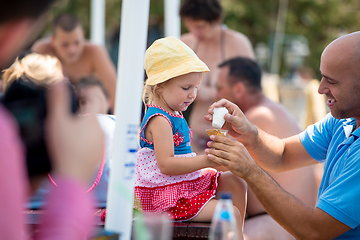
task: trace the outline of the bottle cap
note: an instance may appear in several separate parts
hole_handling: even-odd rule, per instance
[[[221,192],[220,195],[220,199],[231,199],[232,197],[232,196],[231,192]]]

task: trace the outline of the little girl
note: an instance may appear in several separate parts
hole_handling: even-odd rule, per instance
[[[191,132],[182,114],[195,99],[197,94],[197,89],[204,73],[209,71],[208,67],[200,60],[192,50],[179,40],[173,37],[168,37],[155,41],[147,50],[145,56],[145,68],[148,78],[145,84],[143,100],[147,108],[140,130],[140,149],[137,154],[135,190],[136,198],[135,207],[145,213],[159,213],[166,212],[169,218],[175,221],[183,221],[188,220],[210,222],[217,202],[215,193],[222,191],[233,191],[234,210],[240,232],[243,224],[246,201],[246,184],[230,172],[222,173],[207,167],[216,167],[215,163],[209,160],[206,155],[197,155],[191,151]]]

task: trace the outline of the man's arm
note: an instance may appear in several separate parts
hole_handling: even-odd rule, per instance
[[[228,134],[240,141],[247,149],[260,166],[270,171],[277,172],[285,171],[317,163],[315,161],[307,152],[296,135],[292,137],[282,140],[265,132],[258,128],[249,121],[238,107],[238,106],[225,99],[223,99],[210,106],[209,111],[210,114],[204,117],[208,121],[212,120],[211,112],[212,114],[214,107],[225,107],[228,109],[229,113],[225,115],[225,123],[222,129],[228,130]]]
[[[217,136],[212,136],[213,142],[208,146],[215,149],[206,149],[209,159],[226,167],[236,175],[244,179],[256,195],[268,213],[291,234],[298,239],[333,239],[351,229],[325,212],[318,208],[312,208],[306,205],[292,195],[285,191],[265,172],[259,167],[249,154],[244,145],[236,140]],[[290,149],[298,145],[301,140],[296,141],[296,138],[291,138],[287,140],[291,146]]]
[[[52,52],[50,44],[50,39],[48,38],[43,38],[45,39],[40,39],[38,40],[32,45],[31,50],[37,53],[42,54],[52,54]]]
[[[257,197],[271,217],[287,230],[291,234],[297,239],[305,239],[309,240],[314,239],[333,239],[351,229],[351,228],[331,216],[327,213],[318,208],[311,208],[284,190],[267,174],[259,168],[252,172],[245,180],[249,185]]]
[[[255,54],[251,43],[247,36],[241,33],[228,29],[229,34],[227,35],[229,39],[228,39],[227,43],[228,45],[227,50],[228,48],[227,55],[227,59],[240,56],[243,57],[247,57],[251,59],[255,60]]]
[[[92,48],[93,55],[92,59],[95,67],[95,72],[97,76],[102,82],[107,90],[110,96],[110,106],[113,113],[114,111],[115,104],[116,86],[116,77],[117,79],[116,71],[115,67],[110,58],[105,48],[95,45],[93,45]]]

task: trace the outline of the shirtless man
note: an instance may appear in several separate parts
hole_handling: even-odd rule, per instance
[[[259,65],[254,61],[247,58],[238,57],[226,61],[219,65],[219,71],[217,87],[219,98],[225,98],[234,103],[243,111],[248,120],[254,124],[259,128],[273,135],[283,138],[291,136],[301,131],[295,120],[283,106],[268,99],[261,89],[261,71]],[[248,195],[247,218],[245,222],[244,234],[248,240],[261,239],[272,239],[276,240],[285,239],[295,239],[268,215],[250,188],[248,188]],[[284,189],[294,195],[308,205],[314,208],[316,197],[316,188],[314,172],[312,166],[286,172],[270,174]]]
[[[194,50],[200,59],[205,62],[211,71],[205,74],[199,88],[197,98],[193,104],[189,120],[193,133],[192,150],[198,154],[203,154],[208,138],[206,130],[212,127],[206,120],[205,122],[203,116],[207,114],[207,109],[216,99],[216,86],[218,66],[221,62],[236,56],[240,56],[249,57],[255,60],[255,57],[252,46],[249,40],[245,35],[222,26],[221,22],[222,8],[217,0],[184,0],[180,8],[180,17],[190,33],[182,35],[181,40]]]
[[[114,110],[116,83],[116,70],[105,48],[91,43],[85,40],[82,26],[79,20],[73,15],[65,13],[56,17],[53,22],[52,31],[52,37],[45,39],[40,39],[32,46],[32,50],[38,53],[43,54],[55,55],[61,62],[63,66],[64,75],[69,78],[74,85],[83,77],[91,75],[96,75],[103,83],[110,95],[110,105],[112,110]]]

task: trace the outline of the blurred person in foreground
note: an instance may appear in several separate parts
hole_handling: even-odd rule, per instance
[[[54,174],[53,171],[49,177],[43,177],[52,169],[43,167],[47,163],[46,154],[39,153],[47,150],[41,143],[42,140],[34,129],[38,128],[41,124],[35,124],[34,121],[42,122],[42,117],[34,117],[35,113],[39,116],[46,111],[45,104],[45,100],[41,100],[42,89],[51,87],[52,83],[64,80],[60,61],[55,57],[31,52],[20,55],[12,66],[4,71],[4,90],[5,94],[4,101],[5,106],[9,106],[18,115],[24,116],[20,119],[19,124],[24,142],[27,147],[27,156],[28,170],[32,184],[33,189],[36,189],[28,202],[28,208],[33,209],[43,208],[47,196],[53,189],[57,187],[57,181],[52,178]],[[88,184],[88,188],[86,192],[93,192],[92,195],[95,195],[96,207],[102,208],[106,206],[108,180],[110,160],[110,156],[113,134],[114,116],[102,115],[103,116],[96,116],[105,135],[105,142],[106,152],[103,158],[97,165],[93,172],[93,184]],[[94,101],[88,104],[88,109],[87,114],[96,114],[103,106],[102,101]],[[77,109],[77,103],[74,90],[66,79],[67,86],[72,89],[72,112]],[[28,126],[31,128],[31,145],[28,144],[28,137],[25,132],[29,131]],[[17,104],[15,108],[9,105],[9,101]],[[23,117],[34,120],[26,120],[26,125]],[[35,101],[36,107],[31,103]],[[81,108],[78,112],[81,113]],[[24,99],[26,102],[24,106]]]
[[[85,186],[89,182],[94,168],[103,152],[103,135],[95,117],[81,118],[75,118],[70,114],[66,88],[61,80],[50,88],[48,96],[48,116],[46,120],[46,136],[49,151],[59,187],[50,194],[46,210],[40,221],[40,226],[37,239],[83,239],[91,233],[91,220],[93,213],[91,196],[85,194]],[[0,105],[0,130],[1,134],[0,143],[0,188],[2,212],[0,220],[1,239],[14,240],[28,239],[24,209],[26,197],[30,192],[29,182],[26,170],[24,147],[22,143],[13,117]],[[38,32],[41,16],[51,5],[53,1],[45,0],[13,0],[13,1],[0,1],[0,68],[2,69],[7,66],[32,37],[33,32]],[[59,211],[60,207],[67,211]]]
[[[261,70],[259,65],[251,59],[239,57],[227,60],[219,65],[219,72],[217,86],[219,99],[224,97],[238,106],[250,122],[266,132],[281,138],[289,137],[301,131],[295,120],[285,108],[281,105],[272,101],[266,97],[261,88]],[[262,239],[272,239],[276,240],[285,239],[295,239],[268,215],[250,187],[248,190],[248,196],[244,234],[247,240]],[[280,173],[269,172],[269,175],[287,191],[297,197],[309,206],[314,207],[316,198],[316,188],[313,167],[309,166],[304,168]]]
[[[223,164],[231,171],[247,182],[266,210],[275,220],[297,239],[360,239],[360,206],[358,202],[360,195],[360,186],[358,182],[360,178],[360,129],[360,71],[358,67],[360,63],[360,32],[355,32],[336,39],[327,46],[321,55],[320,70],[322,77],[318,90],[319,94],[324,94],[327,99],[327,105],[331,112],[324,117],[321,121],[309,126],[306,130],[299,134],[285,139],[280,139],[269,134],[253,125],[236,105],[224,99],[213,104],[209,109],[210,114],[214,107],[224,106],[230,111],[225,116],[226,123],[223,128],[229,130],[229,134],[237,139],[232,139],[215,136],[210,136],[214,142],[209,143],[209,147],[216,149],[206,149],[209,158],[219,164]],[[325,162],[324,174],[320,185],[316,207],[309,206],[283,189],[262,169],[279,172],[316,164]],[[206,115],[205,119],[210,121],[212,115]]]
[[[116,70],[105,48],[94,44],[85,40],[83,26],[77,17],[68,13],[63,13],[54,18],[52,25],[52,34],[50,38],[41,39],[35,42],[32,48],[32,50],[41,54],[48,54],[56,56],[62,62],[64,75],[69,78],[74,85],[83,77],[94,75],[99,78],[107,90],[110,96],[110,106],[112,111],[114,110],[116,83]]]
[[[211,129],[211,124],[204,122],[203,117],[207,112],[208,106],[212,104],[216,99],[216,86],[218,70],[218,65],[225,60],[238,56],[243,56],[255,59],[255,57],[252,46],[249,40],[244,34],[231,30],[222,24],[222,8],[218,0],[183,0],[180,9],[180,16],[189,33],[182,35],[181,40],[191,48],[197,55],[209,68],[210,72],[206,73],[199,87],[197,99],[194,102],[190,112],[189,123],[193,132],[192,150],[198,154],[202,154],[209,139],[205,129]]]

